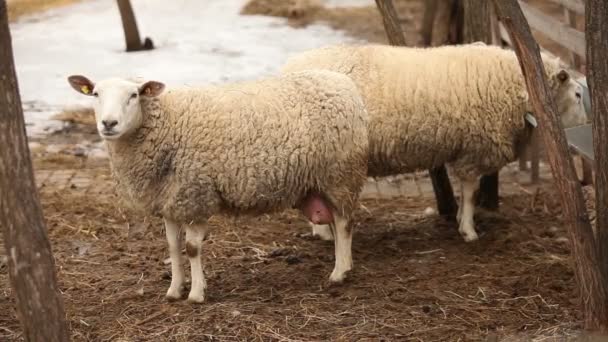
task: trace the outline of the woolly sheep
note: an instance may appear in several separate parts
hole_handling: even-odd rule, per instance
[[[113,78],[94,83],[82,75],[68,77],[70,85],[78,92],[96,97],[94,106],[98,132],[106,142],[117,190],[121,195],[148,214],[160,214],[164,220],[171,261],[172,279],[166,297],[171,300],[180,298],[185,275],[180,263],[180,228],[186,227],[186,250],[191,266],[192,284],[188,302],[203,302],[206,285],[200,260],[201,244],[207,233],[205,222],[213,214],[258,214],[290,208],[298,208],[313,222],[330,225],[336,237],[335,250],[335,266],[329,281],[340,282],[352,267],[351,249],[352,233],[349,224],[367,173],[368,138],[367,133],[368,115],[354,83],[347,76],[328,71],[306,71],[261,80],[207,87],[174,89],[162,94],[165,85],[155,80],[140,84],[125,79]]]
[[[458,214],[459,231],[466,242],[478,239],[473,220],[474,203],[473,197],[480,175],[496,172],[508,163],[516,160],[524,147],[528,144],[531,127],[525,122],[524,115],[532,110],[519,64],[514,51],[478,43],[430,48],[393,47],[384,45],[332,46],[308,51],[290,58],[282,68],[282,73],[310,69],[326,69],[347,74],[355,81],[364,99],[370,118],[369,134],[370,144],[369,175],[375,177],[392,175],[428,169],[447,164],[451,172],[461,180],[461,203]],[[543,54],[544,68],[564,126],[584,124],[585,118],[580,99],[582,90],[580,85],[574,82],[567,71],[561,68],[559,60]],[[333,238],[326,227],[313,226],[313,234],[325,239]]]

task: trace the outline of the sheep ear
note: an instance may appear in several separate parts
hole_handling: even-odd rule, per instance
[[[570,79],[570,74],[565,70],[563,69],[559,71],[556,76],[557,80],[561,83],[564,83]]]
[[[139,87],[139,94],[143,96],[154,97],[160,95],[163,91],[165,87],[163,83],[155,81],[148,81]]]
[[[76,90],[76,91],[85,95],[92,96],[92,92],[94,88],[94,83],[87,78],[83,76],[79,75],[73,75],[68,77],[68,81],[72,88]]]

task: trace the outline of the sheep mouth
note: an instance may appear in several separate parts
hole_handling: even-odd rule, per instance
[[[114,131],[105,131],[105,130],[101,132],[101,135],[105,137],[112,137],[117,135],[118,133]]]

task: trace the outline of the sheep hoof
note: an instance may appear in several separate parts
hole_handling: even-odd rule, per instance
[[[342,272],[338,272],[334,270],[330,276],[329,278],[329,282],[332,284],[339,284],[343,283],[346,277],[346,273],[349,271]]]
[[[165,299],[166,297],[167,301],[172,302],[179,300],[182,298],[182,293],[181,295],[180,291],[175,291],[171,289],[169,289],[169,290],[165,296]]]
[[[189,297],[188,295],[187,301],[188,303],[197,304],[203,303],[205,301],[205,297],[204,294],[197,294],[197,295],[190,293]]]
[[[459,232],[463,238],[465,242],[472,242],[478,240],[478,236],[474,229],[463,229],[462,226],[461,227],[459,230]]]

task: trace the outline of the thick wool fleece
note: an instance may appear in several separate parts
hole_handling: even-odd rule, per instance
[[[326,69],[347,74],[355,81],[364,99],[370,118],[369,134],[370,140],[369,176],[384,176],[432,168],[447,163],[458,176],[466,178],[494,172],[515,159],[528,141],[530,131],[523,117],[530,108],[523,76],[514,52],[497,47],[473,44],[432,48],[408,48],[380,45],[334,46],[308,51],[290,58],[283,68],[283,72],[311,69]],[[545,70],[549,76],[555,75],[559,70],[559,60],[543,56]],[[548,77],[552,91],[557,92],[558,82],[553,77]]]
[[[203,223],[209,216],[222,212],[239,213],[257,213],[301,206],[304,199],[311,194],[324,198],[342,215],[349,217],[356,204],[358,195],[366,178],[368,147],[367,127],[368,117],[362,100],[353,82],[344,75],[328,71],[305,71],[257,81],[209,87],[171,90],[157,98],[141,98],[143,126],[126,138],[108,142],[113,172],[119,183],[118,187],[137,207],[177,222]]]

